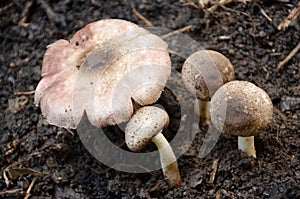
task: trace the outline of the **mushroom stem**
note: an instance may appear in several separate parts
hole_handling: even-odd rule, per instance
[[[171,185],[176,185],[174,186],[179,187],[181,184],[181,177],[179,171],[176,157],[169,143],[166,139],[160,131],[157,135],[152,138],[152,142],[156,145],[159,151],[162,168],[165,178],[168,180]]]
[[[206,124],[208,125],[210,124],[210,120],[209,105],[209,101],[202,101],[198,99],[196,99],[195,104],[195,108],[194,106],[196,114],[200,117],[200,121],[202,124]]]
[[[209,101],[202,101],[198,100],[200,113],[200,122],[204,123],[202,124],[206,124],[209,125],[210,124],[210,120],[209,105]]]
[[[238,148],[244,152],[248,154],[248,156],[254,156],[252,157],[256,158],[256,152],[254,142],[254,136],[246,137],[244,137],[238,136]]]

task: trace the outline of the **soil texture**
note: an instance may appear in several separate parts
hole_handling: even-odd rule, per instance
[[[244,3],[238,2],[227,4],[218,8],[212,13],[197,8],[197,1],[184,2],[177,0],[130,1],[66,0],[15,0],[0,2],[0,109],[0,166],[1,170],[0,183],[0,197],[9,198],[162,198],[300,198],[300,53],[294,55],[288,63],[278,71],[277,66],[300,42],[300,22],[296,20],[286,29],[278,30],[277,26],[286,18],[297,3],[297,0],[283,1],[256,0]],[[204,48],[219,51],[230,59],[234,67],[236,79],[250,81],[265,90],[270,96],[274,105],[274,115],[272,124],[268,130],[255,138],[257,153],[257,159],[249,157],[237,150],[237,138],[221,136],[213,150],[204,158],[198,158],[198,152],[203,140],[207,127],[202,125],[188,151],[178,159],[179,166],[183,181],[182,187],[172,189],[164,179],[161,170],[140,174],[128,173],[109,168],[95,159],[85,148],[76,132],[49,125],[33,102],[35,89],[41,77],[42,61],[47,45],[59,39],[70,39],[75,32],[90,22],[108,18],[116,18],[128,20],[142,26],[147,26],[132,9],[132,5],[143,16],[156,26],[176,30],[189,26],[192,26],[184,33],[201,44]],[[107,131],[118,146],[123,143],[124,135],[114,127],[109,127]],[[183,61],[172,56],[173,67],[180,71]],[[167,111],[176,118],[176,108]],[[172,124],[167,132],[172,133]],[[162,101],[168,90],[162,95]]]

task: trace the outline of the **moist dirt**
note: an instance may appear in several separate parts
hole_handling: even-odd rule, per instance
[[[0,106],[1,110],[0,117],[0,197],[7,198],[100,198],[300,198],[300,76],[300,53],[296,54],[281,70],[277,71],[278,64],[296,47],[300,40],[300,28],[299,21],[294,21],[286,30],[278,30],[277,26],[286,18],[298,1],[292,0],[287,2],[275,1],[253,1],[245,3],[231,3],[219,8],[212,13],[208,13],[190,4],[184,4],[178,0],[132,1],[62,0],[58,1],[40,0],[0,1]],[[172,189],[164,179],[161,170],[139,174],[121,172],[108,167],[96,160],[84,147],[76,132],[49,125],[33,102],[33,92],[40,80],[42,61],[47,45],[59,39],[70,39],[75,32],[90,22],[108,18],[117,18],[131,21],[142,26],[147,26],[133,10],[131,4],[135,6],[136,10],[156,26],[176,30],[192,25],[185,33],[205,48],[219,51],[230,59],[234,67],[236,79],[249,81],[264,89],[270,96],[274,105],[274,117],[270,128],[256,138],[257,159],[247,157],[237,149],[237,138],[221,136],[213,150],[204,158],[199,158],[198,153],[208,127],[201,126],[190,148],[178,160],[183,182],[181,187]],[[126,150],[123,144],[124,136],[116,127],[107,128],[108,137]],[[178,110],[175,102],[169,101],[167,88],[160,101],[169,105],[168,113],[178,119]],[[179,72],[184,60],[178,59],[172,55],[173,67]],[[167,132],[169,140],[175,135],[177,126],[174,121]],[[149,151],[154,148],[150,144]]]

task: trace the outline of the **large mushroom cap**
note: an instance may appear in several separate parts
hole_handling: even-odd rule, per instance
[[[152,106],[146,106],[137,110],[136,112],[128,123],[125,130],[125,138],[127,146],[133,151],[138,151],[145,147],[151,140],[154,136],[161,132],[163,129],[167,127],[169,123],[169,119],[168,115],[165,111],[160,108]]]
[[[211,120],[218,130],[222,131],[227,135],[232,135],[244,137],[254,136],[257,135],[268,128],[272,120],[273,111],[273,107],[271,99],[265,91],[253,84],[249,82],[245,81],[232,81],[227,83],[218,89],[213,96],[210,103],[210,108]],[[226,108],[225,122],[223,127],[224,116],[221,111]]]
[[[188,89],[191,93],[195,94],[197,98],[203,101],[209,101],[214,92],[221,86],[227,82],[234,80],[234,72],[233,67],[229,59],[220,53],[212,50],[200,50],[188,57],[183,66],[182,69],[183,80]]]
[[[157,36],[152,34],[146,30],[130,22],[116,19],[106,19],[89,24],[77,32],[70,41],[64,40],[59,40],[48,46],[43,60],[42,75],[42,79],[37,86],[35,96],[35,104],[40,106],[43,114],[48,120],[52,124],[63,127],[72,128],[77,128],[85,112],[91,124],[98,127],[102,127],[126,121],[130,118],[133,113],[132,99],[141,105],[151,104],[157,101],[170,74],[171,64],[167,48],[167,44]]]

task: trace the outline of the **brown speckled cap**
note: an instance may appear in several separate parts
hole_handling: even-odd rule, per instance
[[[163,129],[167,127],[169,123],[169,119],[168,115],[165,111],[160,108],[152,106],[146,106],[137,110],[136,112],[128,123],[125,130],[125,137],[126,143],[129,149],[133,151],[138,151],[145,147],[151,140],[156,134],[160,133]]]
[[[92,125],[99,127],[111,125],[129,120],[133,112],[132,99],[142,106],[154,103],[160,96],[170,74],[171,70],[171,63],[167,47],[167,43],[155,35],[133,23],[124,20],[114,19],[105,19],[87,25],[76,33],[69,41],[61,39],[48,46],[43,60],[42,73],[42,78],[36,89],[35,96],[35,104],[39,106],[43,114],[51,124],[58,126],[69,128],[77,128],[85,112]]]
[[[182,71],[183,80],[188,89],[191,93],[195,94],[197,98],[203,101],[209,101],[211,97],[218,88],[227,82],[234,80],[234,70],[232,65],[230,61],[225,56],[218,52],[211,50],[200,50],[188,57],[183,66]]]
[[[227,135],[231,136],[232,135],[244,137],[254,136],[257,135],[268,128],[272,120],[273,110],[273,105],[271,100],[267,93],[262,89],[258,87],[252,83],[245,81],[232,81],[227,83],[218,89],[213,96],[210,103],[210,108],[211,120],[218,130],[222,131]],[[225,122],[223,127],[221,111],[226,107]]]

